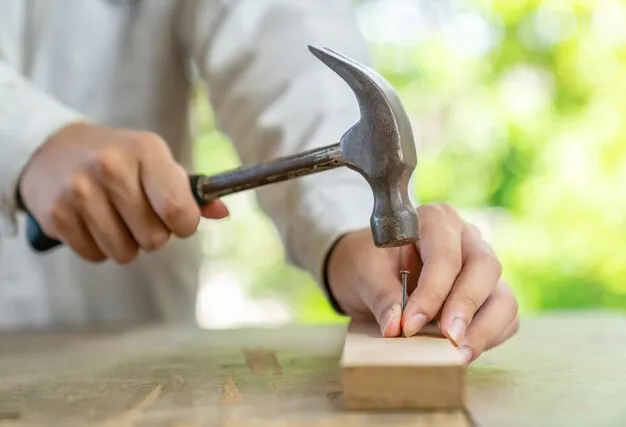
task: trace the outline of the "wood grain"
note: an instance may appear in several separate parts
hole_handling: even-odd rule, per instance
[[[181,327],[159,327],[106,334],[0,334],[0,427],[96,427],[125,423],[139,427],[219,427],[278,426],[301,427],[317,426],[338,427],[386,426],[399,427],[585,427],[589,426],[622,427],[626,424],[626,407],[622,404],[626,391],[626,317],[618,314],[577,312],[522,319],[520,332],[511,341],[486,353],[467,369],[466,411],[374,411],[346,410],[340,380],[339,360],[345,338],[346,325],[305,326],[295,325],[274,329],[256,328],[222,331],[202,331]]]
[[[438,334],[421,333],[413,337],[386,338],[381,335],[379,326],[374,323],[358,323],[352,322],[348,327],[341,358],[341,379],[346,407],[350,409],[372,410],[377,409],[461,409],[463,405],[465,373],[461,356],[450,341]]]

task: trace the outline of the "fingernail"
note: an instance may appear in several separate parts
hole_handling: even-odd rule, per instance
[[[455,345],[459,345],[462,340],[466,327],[465,321],[459,317],[453,319],[450,326],[447,330],[448,335],[453,341]]]
[[[423,313],[419,313],[410,317],[405,324],[403,329],[405,336],[409,337],[414,335],[420,331],[424,327],[426,323],[426,317]]]
[[[463,364],[467,364],[472,358],[472,351],[469,347],[465,346],[460,348],[458,350],[461,355],[463,360]]]
[[[383,335],[384,336],[392,321],[400,317],[401,309],[399,305],[394,305],[390,311],[389,312],[389,316],[383,327],[382,326],[381,331]]]

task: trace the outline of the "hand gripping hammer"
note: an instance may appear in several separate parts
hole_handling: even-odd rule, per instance
[[[392,86],[379,74],[367,67],[341,54],[328,49],[309,46],[311,52],[346,82],[355,94],[360,108],[360,120],[345,132],[338,143],[280,158],[264,163],[240,168],[214,176],[194,175],[190,177],[191,192],[201,206],[226,195],[344,166],[360,173],[373,190],[374,203],[370,224],[374,242],[377,247],[389,247],[409,244],[419,239],[419,220],[415,209],[410,202],[408,184],[417,162],[412,131],[408,117]],[[27,218],[27,236],[32,249],[42,252],[61,244],[45,235],[33,216]]]

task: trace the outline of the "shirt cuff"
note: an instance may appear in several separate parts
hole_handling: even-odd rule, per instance
[[[329,249],[326,254],[324,259],[323,270],[323,290],[327,297],[328,301],[335,313],[343,316],[347,315],[343,308],[333,294],[330,285],[330,280],[328,274],[328,266],[330,255],[334,249],[341,239],[345,234],[342,234],[338,239],[334,241]]]

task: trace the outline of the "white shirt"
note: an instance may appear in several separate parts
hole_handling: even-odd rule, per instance
[[[344,53],[364,63],[369,63],[367,50],[348,0],[0,0],[0,328],[44,328],[158,321],[193,321],[201,257],[198,237],[171,240],[160,252],[142,253],[135,262],[122,267],[112,262],[93,264],[83,261],[64,246],[44,255],[32,252],[24,235],[24,215],[16,210],[14,195],[19,174],[34,151],[55,131],[82,117],[106,125],[157,131],[169,144],[178,162],[192,169],[193,114],[190,108],[190,89],[199,80],[205,83],[221,130],[232,140],[244,164],[248,165],[336,142],[359,117],[356,99],[345,83],[308,51],[307,44],[325,46]],[[344,168],[265,187],[257,192],[259,204],[275,223],[291,262],[312,274],[321,284],[323,259],[335,238],[348,231],[368,226],[374,197],[361,175]]]

